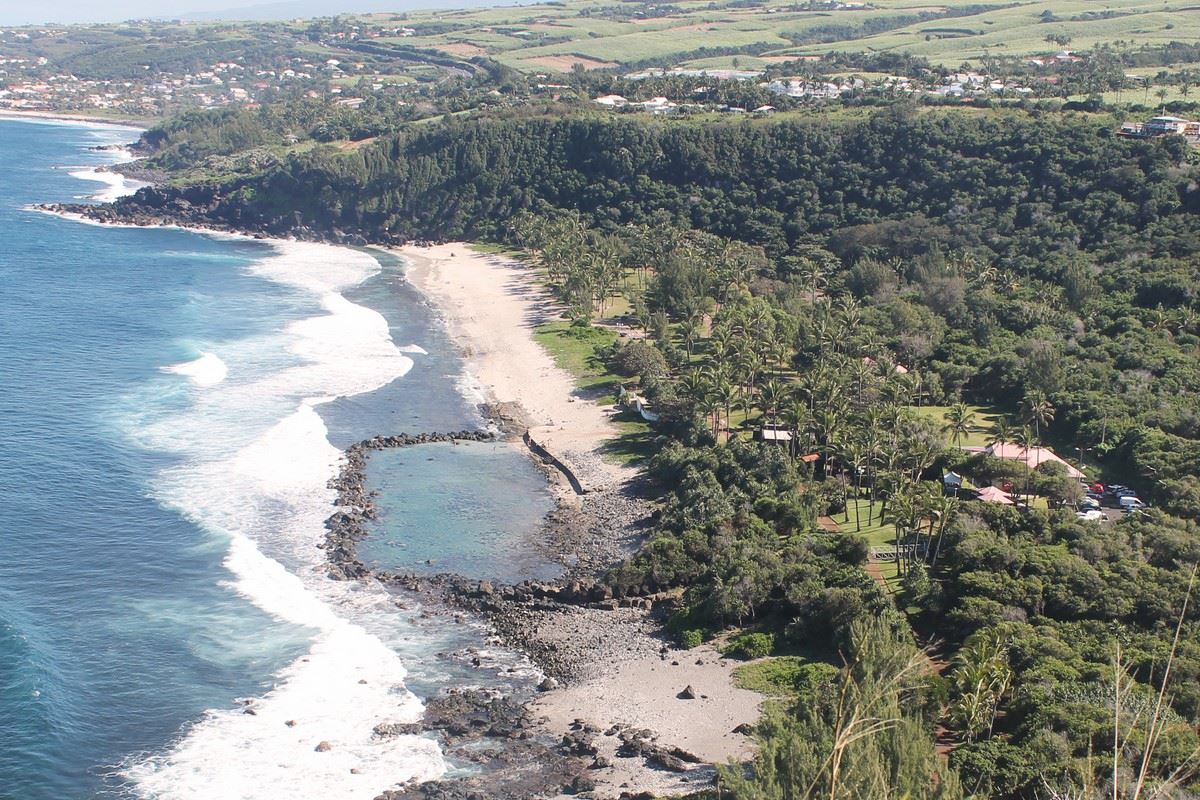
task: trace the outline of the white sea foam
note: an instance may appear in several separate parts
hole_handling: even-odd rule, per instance
[[[196,386],[207,387],[214,386],[225,380],[228,372],[227,365],[213,352],[203,352],[196,360],[161,367],[163,371],[188,377]]]
[[[106,184],[104,188],[90,195],[90,199],[106,202],[112,202],[122,197],[136,193],[139,189],[149,185],[145,182],[132,179],[115,172],[99,168],[86,168],[70,171],[70,175],[78,179]],[[126,159],[121,159],[113,163],[120,163]]]
[[[388,594],[373,585],[330,581],[324,574],[322,552],[317,548],[334,493],[326,484],[338,468],[341,453],[328,442],[326,427],[314,407],[328,399],[372,390],[405,373],[413,364],[391,341],[386,319],[345,299],[340,292],[360,282],[377,268],[370,256],[325,246],[290,243],[252,268],[255,273],[315,296],[325,313],[290,324],[269,341],[249,340],[221,347],[232,367],[227,380],[194,397],[191,411],[165,420],[132,421],[131,430],[144,445],[181,454],[184,463],[162,473],[159,498],[229,543],[225,559],[230,588],[278,619],[313,630],[310,651],[273,677],[274,688],[252,701],[253,715],[238,709],[210,710],[172,749],[128,767],[128,774],[143,797],[167,800],[222,798],[367,799],[406,779],[428,780],[444,773],[445,765],[436,742],[420,737],[375,738],[371,731],[379,723],[416,721],[422,704],[405,686],[406,669],[398,655],[363,625],[377,626],[381,613],[396,614]],[[329,744],[328,752],[315,751],[321,741]]]

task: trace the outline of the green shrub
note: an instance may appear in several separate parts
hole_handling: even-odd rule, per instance
[[[696,629],[689,629],[681,632],[679,637],[681,646],[685,649],[692,649],[701,645],[704,640],[703,631]]]
[[[766,657],[772,653],[775,645],[774,638],[771,634],[759,632],[745,633],[733,638],[722,651],[724,655],[739,655],[748,660]]]

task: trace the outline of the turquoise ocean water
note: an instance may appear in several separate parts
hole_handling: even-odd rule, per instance
[[[479,630],[427,621],[376,586],[328,581],[321,570],[320,539],[340,447],[375,433],[435,431],[479,426],[473,406],[459,391],[462,366],[430,310],[402,279],[402,264],[368,253],[206,236],[178,230],[104,228],[31,211],[28,204],[112,196],[121,188],[90,170],[115,158],[89,148],[133,139],[129,130],[0,119],[0,608],[0,799],[39,800],[103,797],[192,798],[370,798],[398,782],[452,771],[432,739],[373,739],[375,723],[416,719],[423,696],[458,682],[487,680],[443,654],[479,642]],[[385,516],[370,543],[376,564],[402,568],[428,559],[449,569],[507,578],[544,577],[554,569],[535,557],[515,558],[549,504],[541,479],[520,453],[485,444],[449,455],[436,448],[389,454],[371,470]]]

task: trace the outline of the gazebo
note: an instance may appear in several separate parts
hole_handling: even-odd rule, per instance
[[[1009,494],[993,486],[987,486],[977,491],[977,496],[979,500],[986,502],[997,503],[1007,505],[1014,505],[1014,501]]]

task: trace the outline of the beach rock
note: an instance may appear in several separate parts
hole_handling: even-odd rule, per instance
[[[332,745],[327,741],[322,741],[314,748],[316,752],[327,752],[332,749]]]
[[[564,793],[573,795],[582,793],[595,791],[596,787],[595,781],[588,777],[583,775],[578,775],[572,780],[570,784],[563,789]]]
[[[558,680],[550,676],[546,676],[537,686],[538,691],[543,692],[552,691],[559,688],[560,684]]]
[[[697,694],[693,687],[689,684],[681,691],[677,694],[677,698],[691,700],[697,698]]]
[[[645,754],[646,763],[654,767],[676,772],[685,772],[690,768],[680,759],[661,749],[655,748]]]

